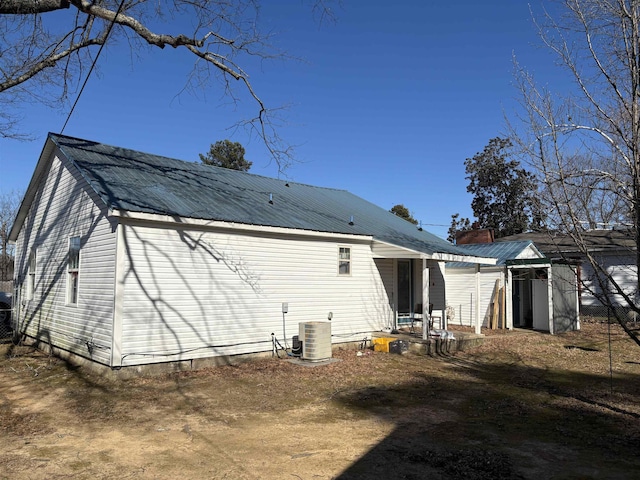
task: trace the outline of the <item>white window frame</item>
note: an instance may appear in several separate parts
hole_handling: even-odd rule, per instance
[[[351,276],[352,272],[352,256],[351,254],[352,250],[351,246],[343,245],[338,245],[338,276]],[[346,272],[341,271],[343,266],[346,266]],[[346,253],[346,256],[342,255]]]
[[[67,303],[71,305],[77,305],[79,296],[79,285],[81,240],[79,236],[74,236],[69,238],[69,247],[67,267]]]
[[[30,301],[34,299],[36,286],[36,273],[37,263],[36,250],[32,249],[29,256],[28,270],[27,281],[27,300]]]

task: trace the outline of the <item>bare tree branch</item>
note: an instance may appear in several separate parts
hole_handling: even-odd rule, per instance
[[[68,0],[3,0],[0,4],[0,14],[28,14],[45,13],[57,10],[69,8],[70,4]]]
[[[284,142],[276,130],[271,109],[256,92],[245,67],[255,57],[262,59],[286,58],[284,53],[274,48],[270,42],[272,33],[258,30],[259,0],[175,0],[157,3],[150,0],[126,0],[118,14],[119,0],[5,0],[0,3],[0,29],[3,33],[3,40],[0,44],[0,136],[18,136],[19,106],[27,102],[37,101],[50,105],[64,106],[81,82],[81,74],[87,71],[96,47],[125,39],[132,46],[132,52],[145,45],[162,49],[168,46],[186,52],[194,59],[194,75],[186,79],[191,88],[201,90],[214,78],[219,81],[226,96],[233,102],[239,101],[240,95],[247,95],[257,107],[257,113],[253,118],[240,122],[261,139],[280,168],[285,168],[291,158],[291,147]],[[318,0],[312,4],[314,14],[324,19],[332,17],[331,0]],[[193,26],[191,32],[171,33],[178,17],[188,18]],[[108,26],[113,22],[116,27],[108,35]],[[49,16],[55,11],[59,11],[55,19]],[[240,94],[235,92],[234,80]]]
[[[563,14],[555,19],[545,11],[542,15],[542,24],[535,21],[543,44],[555,54],[560,64],[574,80],[575,90],[557,96],[539,86],[525,69],[515,62],[516,77],[522,107],[514,121],[509,122],[512,139],[544,185],[545,197],[553,227],[569,235],[592,267],[598,291],[593,293],[606,306],[622,305],[627,310],[640,314],[640,284],[637,277],[640,266],[640,157],[640,3],[636,0],[562,0]],[[628,227],[635,241],[635,289],[630,293],[628,285],[620,283],[589,242],[588,230],[615,223],[620,228]],[[618,321],[633,340],[640,346],[640,338],[635,330],[628,328],[626,315],[618,315]]]

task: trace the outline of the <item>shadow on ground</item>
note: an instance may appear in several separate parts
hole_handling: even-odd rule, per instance
[[[389,388],[374,387],[341,393],[335,400],[351,409],[364,411],[396,423],[395,430],[339,476],[339,480],[366,479],[380,477],[395,479],[452,479],[463,478],[471,480],[542,478],[582,479],[593,478],[634,478],[640,470],[640,410],[637,404],[639,379],[637,375],[618,376],[613,385],[614,395],[607,391],[610,379],[601,376],[548,370],[520,365],[488,364],[453,357],[444,360],[447,368],[435,375],[425,374]]]

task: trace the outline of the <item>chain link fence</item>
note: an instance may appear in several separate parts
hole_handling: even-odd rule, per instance
[[[640,321],[640,316],[634,311],[631,308],[622,306],[607,306],[600,304],[596,305],[580,306],[580,317],[582,322],[587,323],[613,323],[617,322],[617,318],[621,318],[629,322],[635,323]]]
[[[2,281],[0,284],[0,341],[6,341],[11,339],[13,333],[11,319],[12,321],[12,298],[11,293],[13,289],[13,281]]]
[[[11,321],[11,306],[3,302],[0,302],[0,341],[10,340],[12,336],[13,332]]]

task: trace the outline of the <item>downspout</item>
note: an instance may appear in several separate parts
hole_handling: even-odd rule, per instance
[[[116,251],[114,295],[113,318],[111,346],[111,357],[110,366],[113,368],[118,368],[122,366],[122,323],[124,300],[125,264],[126,243],[125,238],[124,226],[119,220],[116,229]]]

